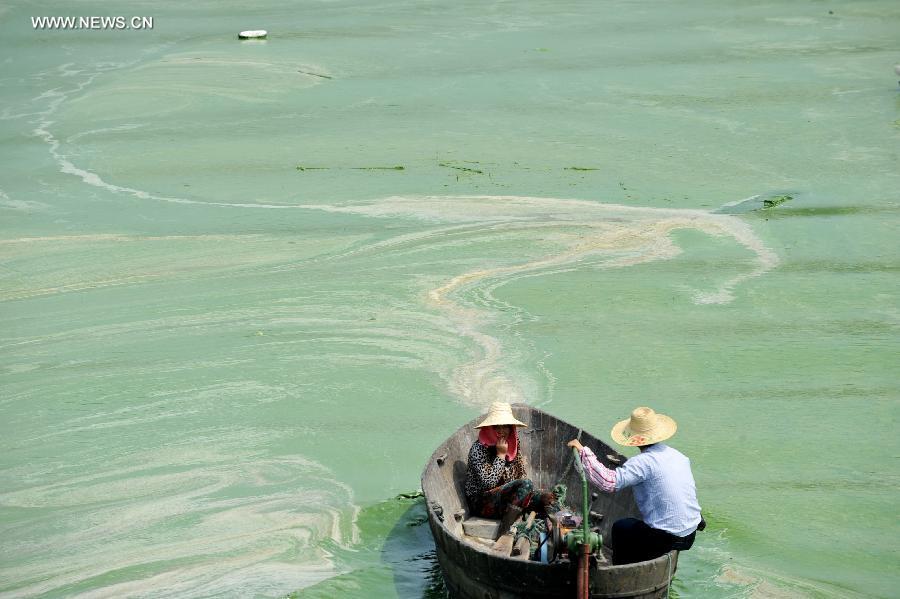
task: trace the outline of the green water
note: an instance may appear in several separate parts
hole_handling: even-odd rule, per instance
[[[680,560],[674,592],[680,597],[891,597],[900,585],[897,508],[900,221],[898,4],[886,1],[680,2],[352,2],[35,3],[11,1],[0,10],[0,596],[164,596],[438,597],[441,591],[421,501],[393,498],[418,487],[421,468],[435,446],[494,399],[526,401],[604,437],[636,405],[650,405],[680,422],[672,444],[691,457],[709,528]],[[150,31],[34,31],[30,16],[153,16]],[[271,32],[266,42],[238,42],[236,32],[261,27]],[[791,199],[766,209],[763,201],[785,195]]]

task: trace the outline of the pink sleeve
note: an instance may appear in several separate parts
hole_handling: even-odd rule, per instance
[[[581,458],[587,478],[604,492],[611,493],[615,491],[616,479],[616,474],[615,470],[605,467],[596,457],[590,448],[583,447],[581,451]]]

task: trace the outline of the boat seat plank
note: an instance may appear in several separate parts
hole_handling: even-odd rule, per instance
[[[462,526],[466,535],[477,538],[494,540],[499,536],[501,523],[500,520],[477,517],[471,517],[463,521]]]

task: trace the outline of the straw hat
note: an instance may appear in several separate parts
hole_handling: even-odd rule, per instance
[[[511,404],[503,402],[493,402],[490,407],[486,418],[474,428],[481,428],[489,426],[506,425],[510,425],[526,427],[526,424],[516,419],[513,414]]]
[[[669,438],[676,432],[677,426],[676,422],[668,416],[662,414],[658,414],[652,409],[648,407],[638,407],[632,411],[631,417],[617,423],[611,430],[611,436],[614,441],[624,446],[644,446],[659,442]]]

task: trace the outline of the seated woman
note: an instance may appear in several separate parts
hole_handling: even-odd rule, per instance
[[[531,480],[527,478],[524,458],[519,450],[517,428],[527,426],[514,417],[509,403],[495,402],[491,406],[487,417],[475,427],[479,432],[479,436],[469,451],[465,491],[471,515],[500,519],[510,505],[518,506],[524,512],[535,510],[540,517],[556,510],[555,503],[557,498],[551,493],[535,488]]]

